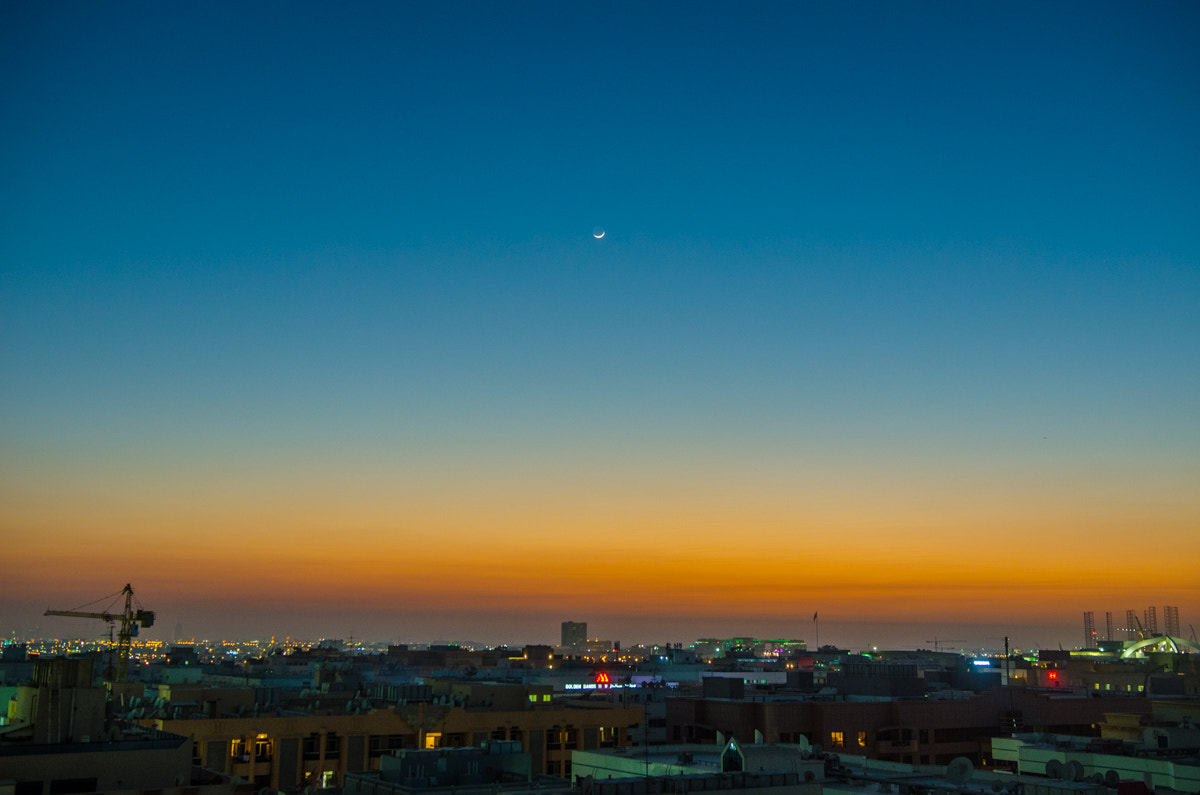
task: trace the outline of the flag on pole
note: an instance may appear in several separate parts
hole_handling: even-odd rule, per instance
[[[818,616],[818,612],[814,612],[813,619],[812,619],[814,622],[817,621]]]

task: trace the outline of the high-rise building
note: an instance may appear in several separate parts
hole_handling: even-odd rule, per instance
[[[1113,613],[1110,611],[1106,611],[1105,615],[1106,619],[1106,640],[1110,641],[1114,640],[1113,634],[1114,630],[1113,621]]]
[[[564,621],[561,626],[561,645],[565,647],[572,646],[580,646],[586,644],[587,638],[587,622]]]
[[[1096,648],[1096,636],[1094,615],[1094,611],[1085,611],[1083,615],[1084,627],[1084,649]]]
[[[1149,636],[1154,636],[1158,635],[1158,627],[1156,606],[1149,606],[1144,612],[1144,629]]]
[[[1164,606],[1164,626],[1165,634],[1169,636],[1176,637],[1180,636],[1180,630],[1179,611],[1178,606]]]

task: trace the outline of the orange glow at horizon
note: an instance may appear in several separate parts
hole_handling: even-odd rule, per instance
[[[133,492],[116,484],[51,501],[37,482],[13,493],[3,522],[11,560],[19,561],[0,594],[48,590],[57,606],[65,588],[85,601],[132,580],[140,590],[194,603],[223,599],[287,609],[334,604],[370,612],[397,606],[451,612],[490,609],[519,613],[607,611],[611,614],[681,616],[792,616],[819,602],[825,614],[899,621],[919,616],[964,621],[1004,620],[1015,615],[1073,614],[1094,606],[1140,604],[1149,592],[1194,610],[1192,581],[1198,554],[1190,501],[1112,496],[1052,500],[1032,490],[1021,501],[987,489],[935,499],[926,493],[879,487],[856,496],[844,484],[827,492],[750,489],[745,483],[707,489],[680,482],[588,489],[515,482],[452,496],[445,486],[398,496],[373,486],[345,492],[315,483],[226,485],[210,499],[178,483],[156,492]],[[1127,555],[1132,538],[1140,549],[1176,549],[1173,555]]]

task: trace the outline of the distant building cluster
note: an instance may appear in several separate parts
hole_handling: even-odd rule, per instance
[[[44,795],[158,790],[209,795],[310,792],[333,789],[357,795],[485,795],[570,792],[576,795],[651,795],[726,788],[747,795],[860,795],[882,792],[1030,795],[1111,795],[1131,781],[1160,793],[1200,793],[1200,645],[1164,634],[1106,641],[1093,648],[969,656],[939,650],[851,652],[827,645],[813,652],[802,639],[716,638],[629,648],[588,637],[585,621],[563,622],[561,646],[482,647],[451,644],[370,646],[358,642],[134,645],[122,682],[110,648],[5,643],[0,661],[0,689],[10,705],[0,724],[0,795]],[[1178,620],[1176,611],[1166,608],[1163,622]]]
[[[1136,610],[1126,610],[1124,627],[1114,627],[1113,613],[1109,611],[1105,613],[1105,626],[1103,638],[1097,631],[1094,611],[1084,611],[1083,618],[1084,648],[1098,648],[1101,643],[1111,643],[1120,640],[1136,640],[1140,641],[1162,636],[1173,638],[1180,638],[1180,628],[1179,607],[1166,605],[1163,609],[1163,632],[1159,632],[1158,612],[1156,606],[1149,606],[1143,610],[1140,619]],[[1193,642],[1197,639],[1192,637]]]

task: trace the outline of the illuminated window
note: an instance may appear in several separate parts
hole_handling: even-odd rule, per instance
[[[550,702],[552,698],[552,694],[543,694],[542,697],[542,701],[545,702]]]
[[[425,743],[424,747],[429,750],[436,749],[441,746],[441,732],[437,733],[427,733],[425,736]]]
[[[857,737],[858,745],[861,747],[866,747],[867,743],[867,736],[865,731],[859,731]]]
[[[528,697],[530,702],[532,703],[536,703],[539,697],[535,694],[530,694]]]
[[[831,732],[831,745],[835,748],[840,748],[844,747],[844,733],[839,731]]]
[[[1144,685],[1138,685],[1137,688],[1137,692],[1144,692]]]

